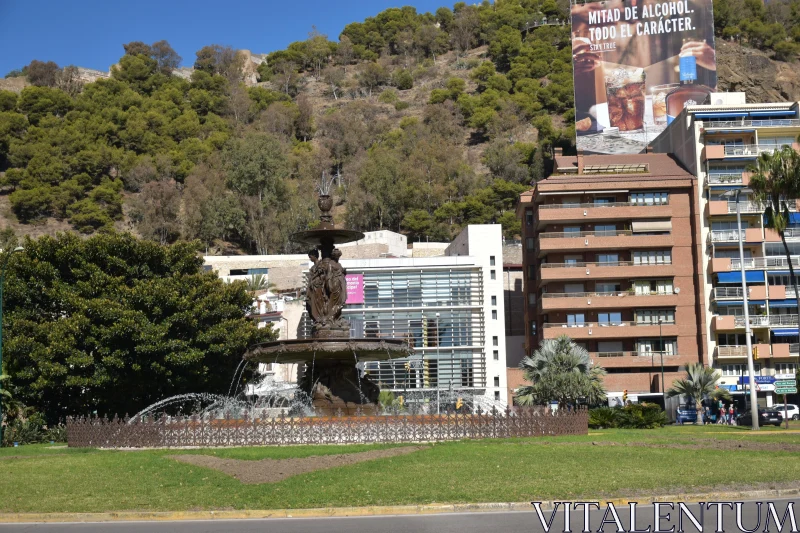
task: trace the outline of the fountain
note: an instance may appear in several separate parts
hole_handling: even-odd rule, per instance
[[[291,241],[315,247],[308,253],[314,264],[309,271],[306,302],[307,310],[313,322],[311,338],[268,342],[252,346],[245,355],[246,361],[268,363],[297,363],[303,365],[297,386],[310,398],[315,411],[319,414],[341,413],[351,415],[359,411],[377,413],[380,388],[357,368],[358,362],[386,360],[407,357],[412,353],[407,341],[398,339],[350,338],[350,323],[341,316],[347,297],[346,272],[339,262],[342,253],[334,245],[361,240],[365,235],[358,231],[336,228],[332,221],[333,200],[329,193],[331,183],[323,178],[317,205],[321,212],[319,225],[316,229],[299,232],[290,236]]]

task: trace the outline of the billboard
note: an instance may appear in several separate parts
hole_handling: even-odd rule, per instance
[[[347,293],[346,304],[364,304],[364,283],[363,274],[347,274],[346,276]]]
[[[607,0],[602,2],[580,4],[574,3],[571,8],[577,147],[591,153],[640,153],[686,105],[701,104],[709,93],[716,90],[717,81],[712,4],[712,0],[687,0],[660,2],[649,0]]]

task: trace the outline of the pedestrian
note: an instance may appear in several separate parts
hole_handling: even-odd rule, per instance
[[[728,423],[729,425],[733,425],[735,424],[734,413],[734,409],[733,405],[730,405],[728,411]]]
[[[676,423],[680,425],[683,425],[682,420],[680,407],[677,407],[676,410]]]
[[[704,412],[704,425],[707,425],[711,423],[711,411],[709,407],[705,405]]]
[[[726,414],[724,406],[721,401],[720,403],[719,412],[719,419],[717,423],[720,424],[725,424],[726,420]]]

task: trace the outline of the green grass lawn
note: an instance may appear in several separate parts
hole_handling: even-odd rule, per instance
[[[800,452],[735,448],[717,449],[715,440],[800,445],[800,433],[771,430],[756,435],[744,428],[685,426],[650,430],[592,430],[588,436],[578,437],[467,441],[439,444],[412,454],[299,475],[274,484],[246,485],[218,471],[176,462],[166,456],[174,454],[196,453],[243,460],[300,457],[357,452],[387,446],[313,446],[183,450],[118,451],[58,448],[47,445],[0,449],[0,512],[91,512],[137,510],[157,511],[215,509],[254,509],[540,500],[656,493],[697,492],[713,488],[742,488],[753,483],[791,483],[800,481]],[[652,445],[675,445],[683,448],[656,447]]]

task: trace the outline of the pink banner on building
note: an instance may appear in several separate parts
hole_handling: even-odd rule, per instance
[[[363,274],[346,274],[347,294],[346,304],[364,304],[364,283]]]

